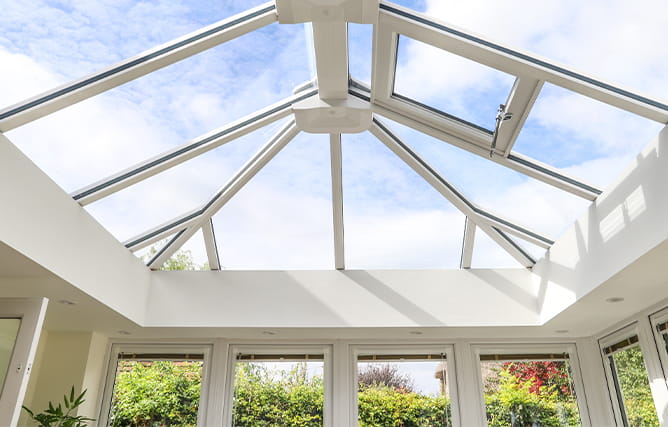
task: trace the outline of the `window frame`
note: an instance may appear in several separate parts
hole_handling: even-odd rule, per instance
[[[668,346],[661,335],[668,335],[668,330],[661,332],[657,329],[658,325],[668,321],[668,307],[663,309],[650,315],[649,318],[655,342],[658,350],[660,363],[666,382],[668,388]]]
[[[323,372],[324,392],[323,415],[323,427],[333,427],[333,386],[332,345],[310,344],[296,345],[280,344],[232,344],[228,346],[226,369],[227,374],[223,384],[224,389],[223,420],[223,426],[231,426],[233,419],[235,367],[237,360],[236,355],[240,353],[267,354],[323,354]]]
[[[211,381],[213,344],[195,344],[131,343],[112,343],[110,348],[107,366],[104,379],[104,384],[100,404],[100,410],[97,422],[98,427],[108,426],[116,375],[116,371],[120,353],[127,353],[178,354],[203,354],[202,380],[197,420],[197,426],[206,426]]]
[[[42,330],[48,303],[47,298],[0,298],[0,318],[19,319],[20,323],[10,356],[4,383],[0,384],[0,425],[14,425],[18,422],[21,412],[21,406],[27,391],[31,372]]]
[[[409,354],[423,354],[444,353],[447,362],[446,367],[447,375],[450,379],[448,383],[451,407],[452,427],[461,427],[460,412],[456,365],[454,345],[450,344],[403,344],[399,345],[383,344],[370,345],[358,344],[350,345],[350,354],[349,352],[350,366],[349,368],[352,375],[348,392],[350,399],[350,420],[349,425],[354,426],[358,426],[358,388],[357,380],[358,374],[358,357],[362,355],[374,355],[381,356],[386,355]]]
[[[624,414],[626,414],[626,407],[620,407],[625,404],[619,401],[619,396],[622,392],[617,389],[615,381],[616,374],[612,372],[612,367],[609,361],[608,356],[627,348],[638,346],[640,349],[643,357],[643,361],[658,419],[660,419],[660,413],[656,405],[657,403],[655,393],[651,386],[652,381],[648,364],[648,359],[652,357],[650,347],[649,349],[644,341],[647,337],[642,332],[642,328],[637,320],[632,323],[618,329],[603,337],[598,340],[600,353],[605,373],[609,396],[615,419],[618,426],[623,427],[629,426],[628,419]],[[616,350],[609,354],[605,354],[605,348],[625,340],[633,337],[637,335],[638,341],[632,344]]]
[[[570,365],[573,384],[576,394],[576,399],[582,427],[592,427],[594,424],[590,418],[586,395],[586,391],[583,380],[576,344],[568,342],[562,343],[538,343],[498,344],[473,344],[471,347],[476,362],[475,377],[475,382],[477,389],[479,408],[479,415],[484,427],[488,426],[486,416],[486,406],[484,398],[484,388],[482,383],[481,364],[481,355],[496,355],[511,356],[515,354],[557,354],[561,353],[568,354],[568,360]]]

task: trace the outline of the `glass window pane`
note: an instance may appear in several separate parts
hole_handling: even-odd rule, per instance
[[[398,49],[394,91],[397,97],[405,97],[488,130],[492,131],[495,126],[495,119],[499,105],[505,103],[515,80],[513,76],[440,49],[404,36],[400,36]]]
[[[658,427],[659,423],[655,408],[642,353],[639,346],[635,345],[613,353],[608,358],[612,372],[620,407],[627,426],[632,427]]]
[[[481,370],[488,427],[577,426],[581,425],[579,413],[568,360],[548,360],[542,357],[524,358],[514,361],[511,354],[496,358],[481,356]]]
[[[0,318],[0,395],[4,387],[4,383],[8,370],[21,321],[21,319],[13,318]]]
[[[358,380],[358,421],[360,426],[452,426],[450,395],[447,374],[447,360],[439,355],[434,360],[393,357],[384,360],[383,356],[366,361],[362,356],[357,364]]]
[[[303,426],[314,427],[323,425],[324,386],[324,362],[311,357],[298,360],[287,360],[279,358],[258,360],[254,358],[238,360],[235,367],[232,425],[236,427],[281,426]]]
[[[203,358],[194,358],[191,354],[187,359],[183,356],[170,357],[162,354],[160,357],[139,357],[135,359],[120,359],[117,364],[115,381],[108,426],[117,427],[162,426],[183,427],[193,427],[197,424],[203,368]]]

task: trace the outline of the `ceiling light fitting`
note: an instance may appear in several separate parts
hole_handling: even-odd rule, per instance
[[[607,298],[605,301],[609,303],[617,303],[625,301],[623,297],[609,297],[611,298]]]
[[[495,130],[494,130],[492,142],[490,150],[490,158],[492,158],[496,147],[497,139],[500,126],[501,122],[509,120],[513,117],[513,114],[509,112],[506,112],[506,105],[500,103],[497,113],[496,117]]]

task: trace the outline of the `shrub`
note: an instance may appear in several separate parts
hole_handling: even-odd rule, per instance
[[[121,361],[118,368],[110,418],[110,426],[115,427],[137,427],[176,426],[187,427],[196,426],[201,384],[201,377],[202,367],[201,362],[184,362],[162,361],[143,362],[137,361]]]

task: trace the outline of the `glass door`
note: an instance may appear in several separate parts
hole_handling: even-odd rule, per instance
[[[47,302],[46,298],[7,298],[0,300],[0,426],[6,426],[13,427],[17,424],[32,365],[43,323]]]

